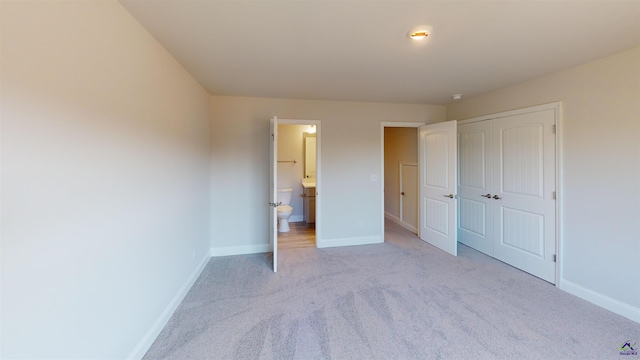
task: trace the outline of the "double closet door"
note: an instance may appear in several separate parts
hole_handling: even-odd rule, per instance
[[[555,128],[557,112],[555,108],[541,109],[537,107],[532,109],[487,120],[458,124],[458,188],[459,202],[458,225],[458,240],[464,244],[549,282],[555,283],[556,215],[555,193],[556,189],[556,167]]]

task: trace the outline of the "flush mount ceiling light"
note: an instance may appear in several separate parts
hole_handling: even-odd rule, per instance
[[[407,33],[407,35],[410,39],[417,40],[421,40],[425,39],[430,35],[431,31],[432,30],[430,26],[422,26],[414,28]]]
[[[413,32],[409,34],[409,37],[414,40],[421,40],[425,38],[429,35],[429,33],[425,31],[422,31],[418,32]]]
[[[450,97],[454,100],[460,100],[462,98],[462,94],[455,94]]]

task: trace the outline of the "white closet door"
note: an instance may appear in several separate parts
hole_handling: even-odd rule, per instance
[[[553,257],[555,253],[555,136],[552,128],[555,123],[555,112],[551,109],[542,111],[510,116],[493,120],[493,140],[494,198],[494,257],[552,283],[555,283],[555,265]]]
[[[492,137],[491,128],[491,121],[482,121],[458,125],[458,193],[459,197],[458,238],[460,242],[493,257],[493,195],[493,180],[491,142]]]
[[[457,255],[457,228],[456,224],[457,206],[457,195],[456,176],[457,171],[456,120],[419,127],[419,161],[422,168],[419,175],[420,189],[420,214],[419,237],[423,240],[453,255]]]

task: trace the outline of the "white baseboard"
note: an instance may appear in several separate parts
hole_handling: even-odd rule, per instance
[[[302,215],[293,215],[289,218],[289,222],[300,222],[304,221],[304,216]]]
[[[127,359],[142,359],[145,354],[149,349],[157,337],[163,329],[188,292],[200,275],[211,258],[210,253],[207,253],[195,270],[194,270],[185,283],[171,300],[163,312],[143,337],[137,344],[127,357]]]
[[[608,310],[634,321],[640,323],[640,309],[629,305],[579,285],[563,279],[561,279],[558,287],[567,292]]]
[[[317,240],[317,248],[339,247],[344,246],[349,246],[362,245],[382,243],[384,242],[383,236],[370,236],[368,237],[358,237],[335,239],[331,239]]]
[[[272,246],[269,244],[262,244],[258,245],[249,245],[241,246],[223,247],[211,248],[211,257],[229,256],[236,255],[254,254],[259,253],[264,253],[272,251]]]
[[[408,223],[404,222],[399,218],[385,211],[384,215],[386,216],[384,217],[411,231],[417,234],[417,228]]]

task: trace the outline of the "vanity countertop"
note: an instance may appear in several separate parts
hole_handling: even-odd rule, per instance
[[[316,180],[314,179],[303,179],[302,181],[302,185],[304,189],[313,188],[317,187],[316,186]]]

